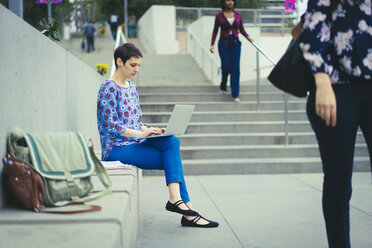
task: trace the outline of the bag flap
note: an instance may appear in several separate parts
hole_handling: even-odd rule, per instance
[[[74,179],[89,176],[94,172],[94,164],[90,155],[88,147],[82,134],[73,132],[63,132],[59,133],[26,133],[25,138],[30,151],[30,155],[33,167],[44,177],[52,179],[62,180],[67,179],[72,177]]]

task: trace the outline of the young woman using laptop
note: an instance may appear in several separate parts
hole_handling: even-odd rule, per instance
[[[142,114],[139,102],[139,95],[135,84],[128,80],[134,78],[140,67],[142,56],[141,52],[132,43],[127,43],[117,48],[114,52],[114,58],[116,69],[115,75],[103,82],[99,90],[97,102],[97,119],[102,151],[102,160],[113,161],[119,161],[125,164],[132,164],[142,169],[147,170],[159,169],[165,171],[166,183],[169,190],[169,200],[166,205],[166,210],[182,214],[181,224],[184,226],[201,227],[216,227],[220,224],[216,222],[208,220],[200,215],[192,206],[187,190],[183,172],[180,154],[180,141],[176,136],[162,137],[154,139],[143,139],[151,135],[160,135],[166,130],[154,127],[147,127],[141,120]]]

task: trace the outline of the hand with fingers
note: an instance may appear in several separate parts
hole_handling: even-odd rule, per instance
[[[214,45],[210,46],[210,52],[213,53],[214,53],[214,46],[212,46]]]
[[[253,42],[255,41],[248,35],[247,37],[246,35],[246,38],[248,41],[252,43]]]
[[[325,121],[327,126],[332,126],[332,127],[336,126],[337,120],[337,109],[336,98],[328,75],[324,73],[317,73],[314,74],[316,86],[316,114]]]
[[[163,128],[149,127],[150,128],[142,129],[141,136],[141,138],[144,138],[149,136],[160,135],[164,133]]]

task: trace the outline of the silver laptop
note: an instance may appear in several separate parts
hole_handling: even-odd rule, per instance
[[[188,124],[190,120],[195,107],[195,105],[175,105],[175,106],[171,115],[164,134],[160,135],[149,136],[145,138],[155,138],[169,136],[174,135],[176,136],[184,134],[186,130]]]

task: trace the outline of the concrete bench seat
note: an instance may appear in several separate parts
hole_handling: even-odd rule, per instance
[[[26,247],[64,248],[66,247],[79,248],[90,247],[109,248],[134,247],[138,233],[138,212],[141,170],[134,167],[129,169],[108,170],[113,186],[113,192],[108,195],[86,203],[98,205],[102,207],[102,211],[77,214],[59,214],[37,213],[30,211],[8,207],[0,210],[0,233],[1,247],[13,248]],[[97,177],[93,176],[92,180],[94,186],[94,190],[101,190],[104,188]]]

